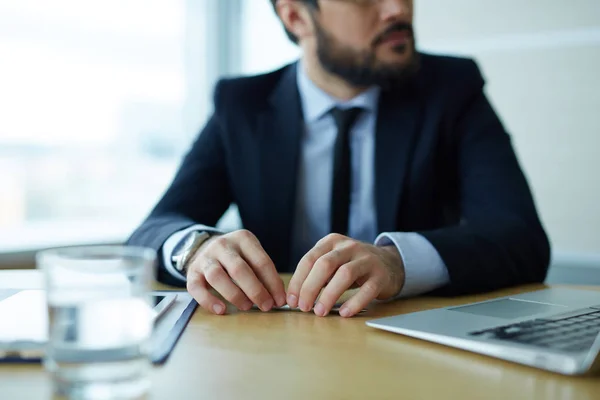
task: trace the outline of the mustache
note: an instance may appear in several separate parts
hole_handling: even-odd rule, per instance
[[[408,32],[412,38],[414,35],[413,24],[408,23],[399,22],[392,25],[387,28],[376,37],[373,42],[373,46],[376,46],[382,43],[391,34],[398,32]]]

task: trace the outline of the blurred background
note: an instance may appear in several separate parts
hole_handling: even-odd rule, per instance
[[[90,1],[70,0],[0,0],[0,267],[31,266],[34,250],[50,246],[122,242],[147,214],[169,184],[182,157],[210,114],[212,90],[219,77],[270,71],[298,58],[298,49],[287,40],[268,0],[119,0]],[[422,51],[475,57],[487,80],[487,92],[511,136],[531,186],[555,251],[548,282],[600,283],[600,158],[596,155],[600,148],[600,0],[452,0],[415,0],[417,42]],[[238,222],[233,208],[220,224],[234,227]]]

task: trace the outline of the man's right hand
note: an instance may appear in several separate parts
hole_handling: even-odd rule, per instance
[[[263,311],[269,311],[274,305],[283,306],[286,302],[285,290],[283,282],[279,276],[273,263],[255,236],[247,230],[240,230],[225,234],[212,237],[201,246],[193,256],[187,269],[187,289],[201,307],[213,313],[223,315],[226,310],[225,303],[210,292],[211,287],[240,310],[248,311],[255,303]]]

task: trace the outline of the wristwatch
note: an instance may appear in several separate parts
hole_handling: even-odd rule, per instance
[[[187,265],[192,257],[202,244],[211,237],[211,234],[205,231],[193,231],[189,233],[177,244],[172,253],[171,258],[172,263],[176,270],[180,272],[183,276],[187,276]]]

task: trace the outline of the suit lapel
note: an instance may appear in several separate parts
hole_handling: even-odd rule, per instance
[[[382,92],[380,100],[376,128],[375,151],[375,191],[376,199],[378,232],[390,232],[398,230],[397,219],[406,176],[409,172],[409,168],[412,161],[413,148],[416,138],[421,109],[420,103],[412,85],[408,85],[400,95]]]
[[[294,212],[296,200],[296,187],[299,153],[303,129],[303,121],[301,105],[296,80],[296,66],[295,64],[284,71],[280,82],[274,91],[270,99],[270,107],[258,117],[258,130],[260,137],[260,184],[262,204],[267,225],[266,229],[273,245],[268,251],[273,257],[281,262],[287,263],[289,259]],[[279,270],[287,269],[288,265],[278,265]]]

